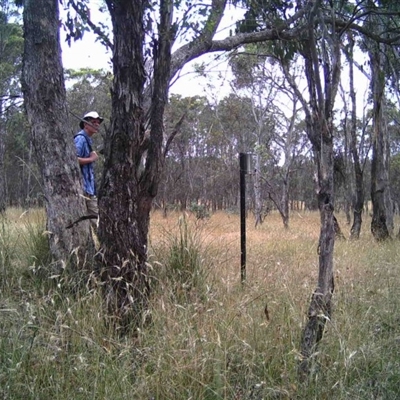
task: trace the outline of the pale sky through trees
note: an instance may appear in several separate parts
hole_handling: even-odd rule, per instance
[[[206,95],[210,95],[210,93],[220,92],[223,98],[229,93],[229,80],[231,76],[226,63],[226,57],[215,54],[211,55],[207,54],[186,65],[181,72],[178,79],[174,80],[169,93],[179,94],[183,96]],[[61,29],[61,41],[63,65],[65,69],[79,69],[84,68],[112,70],[111,60],[111,52],[106,49],[100,42],[96,41],[96,36],[91,32],[85,32],[83,39],[78,41],[72,41],[69,47],[65,40],[66,35],[63,29]],[[229,36],[229,29],[234,30],[234,25],[240,14],[231,12],[221,22],[222,27],[217,34],[216,38],[220,39]],[[99,6],[102,4],[102,0],[91,0],[91,18],[95,23],[99,21],[105,22],[104,17],[98,10]],[[207,76],[200,76],[195,70],[194,66],[204,63]],[[66,17],[66,12],[61,7],[60,11],[62,20]],[[210,88],[210,83],[213,87]]]
[[[112,70],[112,68],[110,60],[111,54],[100,42],[96,41],[96,36],[91,32],[85,32],[83,40],[71,41],[71,47],[66,42],[66,34],[62,27],[60,31],[61,37],[61,41],[63,65],[65,69],[74,69],[87,68]],[[97,10],[102,0],[90,0],[93,5],[91,12],[91,16],[94,21],[99,21],[101,17],[101,13]],[[63,21],[66,17],[66,13],[61,6],[60,9],[60,14]]]
[[[186,65],[180,73],[178,78],[172,82],[170,94],[177,94],[188,97],[197,95],[211,97],[214,101],[220,100],[231,92],[230,83],[232,76],[226,61],[226,55],[217,54],[207,54]],[[65,69],[79,69],[84,68],[112,70],[111,60],[111,54],[96,38],[92,32],[85,32],[83,39],[72,43],[69,47],[65,40],[66,34],[61,28],[61,40],[63,64]],[[228,15],[221,22],[221,28],[215,38],[220,39],[229,36],[230,30],[234,31],[235,23],[243,12],[237,11],[231,7],[228,11]],[[368,87],[368,79],[355,68],[358,109],[358,114],[362,113],[366,98],[365,94]],[[102,0],[90,0],[91,8],[91,18],[93,22],[106,22],[107,14],[100,13],[98,9],[103,2]],[[195,70],[196,65],[204,66],[205,76],[200,76]],[[347,72],[345,68],[341,73],[345,88],[347,80]],[[67,15],[61,6],[60,12],[62,20]],[[340,108],[341,100],[338,96],[335,109]],[[343,56],[343,65],[347,64]]]

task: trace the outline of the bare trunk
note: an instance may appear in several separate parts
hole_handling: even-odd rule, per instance
[[[390,211],[391,208],[389,195],[388,158],[388,142],[387,131],[385,128],[383,118],[384,92],[385,83],[384,76],[384,72],[382,68],[380,51],[379,47],[374,47],[370,52],[371,67],[372,73],[372,83],[371,81],[373,100],[373,138],[372,136],[373,148],[371,166],[371,196],[373,208],[373,215],[371,223],[371,231],[375,239],[379,241],[390,238],[390,228],[391,224]]]
[[[350,92],[351,104],[352,108],[351,113],[350,144],[350,150],[353,159],[355,182],[355,191],[353,203],[353,223],[350,232],[350,239],[359,239],[362,225],[362,213],[364,202],[364,197],[363,172],[360,161],[359,153],[357,147],[357,121],[356,94],[354,84],[354,67],[353,56],[354,40],[351,35],[349,37],[350,47],[348,60],[349,62],[349,72]]]
[[[261,185],[261,156],[258,152],[255,156],[255,163],[254,184],[255,206],[255,226],[256,228],[259,224],[261,225],[263,221],[262,212],[262,208]]]
[[[32,143],[33,142],[29,141],[29,145],[28,162],[28,170],[27,174],[28,174],[27,178],[26,189],[26,194],[25,201],[26,205],[28,208],[30,207],[32,202],[31,195],[31,190],[32,170],[32,156],[33,148]]]
[[[350,197],[348,196],[351,192],[351,185],[347,185],[346,183],[346,189],[345,187],[346,194],[345,196],[346,198],[344,208],[344,210],[346,218],[346,224],[349,225],[351,224],[351,215],[350,211],[351,207],[351,202],[347,197]]]
[[[149,116],[145,115],[143,95],[146,79],[144,49],[145,32],[143,24],[144,12],[146,4],[140,0],[118,2],[106,0],[112,20],[114,37],[113,57],[114,77],[112,96],[112,107],[111,128],[105,142],[105,160],[103,177],[99,197],[100,216],[99,221],[99,236],[101,247],[99,262],[103,272],[102,276],[105,282],[107,304],[116,326],[124,331],[132,325],[137,326],[142,323],[150,289],[148,279],[147,256],[149,221],[152,202],[157,193],[158,185],[161,174],[162,159],[163,117],[167,95],[170,59],[169,1],[160,3],[161,21],[159,27],[161,31],[154,53],[154,84],[152,102]],[[145,126],[148,117],[150,124],[150,134],[149,143],[144,146]]]
[[[142,95],[145,81],[143,50],[144,34],[142,24],[144,8],[142,2],[134,0],[133,4],[108,4],[112,18],[114,33],[113,62],[114,66],[114,79],[112,93],[112,108],[111,127],[105,142],[105,156],[104,171],[99,196],[99,228],[98,233],[101,246],[101,264],[103,268],[102,278],[106,281],[107,303],[110,313],[117,318],[117,324],[125,327],[136,316],[140,317],[140,310],[146,305],[148,290],[146,261],[147,257],[147,237],[151,199],[148,193],[142,191],[139,183],[143,152],[140,146],[145,134],[143,103]]]
[[[274,204],[277,208],[280,215],[285,229],[289,229],[289,214],[288,191],[288,187],[285,181],[282,192],[281,198],[275,193],[270,183],[267,180],[266,183],[269,198]]]
[[[281,208],[282,210],[281,215],[283,222],[283,224],[285,229],[289,229],[289,173],[290,173],[289,169],[289,165],[285,165],[284,167],[285,177],[283,183],[282,191],[281,204]]]
[[[309,24],[309,32],[310,36],[309,45],[304,52],[304,56],[311,108],[306,110],[306,120],[308,136],[313,146],[314,153],[316,157],[318,182],[318,202],[320,213],[321,226],[318,250],[319,258],[319,265],[318,284],[312,296],[308,314],[308,320],[303,332],[301,347],[302,361],[299,366],[299,375],[302,380],[306,379],[311,371],[312,355],[316,350],[323,334],[326,321],[331,320],[332,308],[332,297],[334,289],[333,260],[333,255],[335,239],[334,190],[333,179],[334,173],[333,140],[333,108],[339,82],[341,66],[340,53],[340,37],[333,31],[329,40],[322,42],[320,49],[321,51],[324,86],[322,85],[320,71],[320,61],[314,35],[314,21],[312,15]]]
[[[331,318],[332,304],[332,296],[334,289],[333,264],[333,255],[335,236],[335,226],[333,192],[333,146],[330,132],[324,131],[325,121],[319,126],[322,131],[321,137],[323,141],[317,154],[318,164],[318,181],[319,185],[318,200],[320,215],[321,227],[318,251],[319,257],[319,267],[318,284],[312,296],[308,314],[308,321],[303,332],[303,336],[301,346],[301,352],[303,359],[299,367],[299,371],[302,378],[308,376],[311,368],[310,364],[312,361],[311,356],[316,350],[318,344],[322,338],[326,321]]]
[[[59,37],[59,22],[58,0],[26,0],[24,10],[24,35],[25,41],[22,86],[28,118],[31,128],[32,141],[36,154],[43,179],[45,203],[51,255],[58,266],[63,266],[73,253],[81,266],[84,261],[84,256],[90,241],[89,231],[87,223],[76,225],[72,230],[66,230],[64,226],[84,214],[85,206],[84,199],[80,196],[81,190],[80,173],[75,155],[72,137],[66,133],[64,121],[67,116],[66,97],[61,59],[61,53]]]
[[[345,239],[345,237],[342,231],[335,215],[333,215],[334,230],[335,234],[335,238],[340,239]]]
[[[0,214],[4,212],[6,208],[6,202],[5,181],[4,158],[5,152],[5,131],[3,128],[2,123],[0,126]]]
[[[353,194],[354,191],[353,186],[354,186],[353,182],[354,180],[352,172],[352,168],[351,155],[348,146],[349,140],[349,134],[346,128],[345,133],[345,141],[344,158],[345,162],[344,169],[344,205],[343,205],[346,218],[346,225],[350,226],[351,222],[351,214]]]

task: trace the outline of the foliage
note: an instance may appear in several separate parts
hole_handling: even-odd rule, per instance
[[[22,66],[23,33],[20,21],[20,16],[16,10],[11,6],[9,1],[2,0],[0,3],[0,91],[2,103],[8,101],[8,105],[13,103],[21,94],[19,82],[19,78]],[[1,111],[4,112],[4,105]]]
[[[195,215],[196,219],[200,220],[205,219],[210,217],[210,213],[208,212],[207,207],[203,204],[191,203],[190,207],[190,211]]]
[[[284,0],[273,0],[265,1],[263,0],[259,1],[235,0],[234,4],[240,4],[247,8],[244,18],[237,25],[237,30],[240,32],[248,32],[259,31],[277,24],[282,21],[288,19],[293,13],[295,6],[292,1]]]
[[[5,166],[6,160],[6,154],[11,153],[14,148],[6,146],[8,141],[11,136],[9,131],[10,127],[9,121],[17,114],[21,111],[21,93],[19,80],[22,66],[22,54],[23,40],[22,27],[20,24],[20,17],[17,11],[11,2],[2,0],[0,2],[0,210],[3,212],[7,203],[8,179],[12,179]]]

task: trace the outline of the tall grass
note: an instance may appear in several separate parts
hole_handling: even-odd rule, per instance
[[[0,299],[0,399],[316,399],[396,399],[400,397],[400,281],[398,270],[400,252],[397,240],[377,245],[369,233],[369,221],[365,222],[360,240],[336,242],[334,311],[314,360],[313,374],[307,384],[299,384],[297,379],[298,349],[310,298],[317,279],[319,215],[311,213],[293,214],[289,231],[284,229],[278,215],[272,214],[256,230],[250,222],[247,227],[247,280],[243,286],[240,282],[239,217],[220,213],[204,221],[172,212],[167,219],[156,213],[152,216],[149,263],[152,271],[154,289],[150,304],[151,324],[123,338],[116,336],[105,323],[101,290],[92,284],[72,296],[63,286],[63,280],[40,274],[32,275],[46,260],[41,238],[44,231],[43,218],[15,212],[2,222],[0,245],[1,294]],[[347,228],[341,218],[342,230]]]
[[[210,288],[211,283],[209,277],[213,264],[213,259],[210,249],[205,240],[206,234],[203,222],[197,219],[191,223],[187,214],[183,214],[178,217],[176,226],[169,226],[169,230],[161,226],[162,237],[156,242],[152,248],[153,256],[157,269],[154,276],[162,291],[170,290],[171,300],[180,303],[194,302],[198,299],[202,299]]]

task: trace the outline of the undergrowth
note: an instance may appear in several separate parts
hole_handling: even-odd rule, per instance
[[[117,336],[106,323],[101,287],[89,273],[76,288],[67,270],[58,276],[51,276],[43,215],[40,210],[23,214],[17,210],[10,210],[0,224],[0,398],[5,399],[256,399],[394,399],[400,398],[400,278],[398,272],[400,253],[397,240],[380,244],[373,242],[366,222],[359,242],[339,241],[335,248],[335,288],[333,318],[327,322],[325,334],[314,356],[313,372],[308,382],[300,384],[297,378],[300,337],[305,323],[309,300],[317,279],[319,216],[313,213],[293,214],[289,230],[284,229],[278,215],[271,214],[257,230],[248,223],[247,242],[247,281],[241,286],[240,279],[239,218],[228,214],[216,214],[205,220],[172,213],[165,219],[159,213],[152,216],[149,257],[153,291],[150,303],[151,324],[123,337]]]

